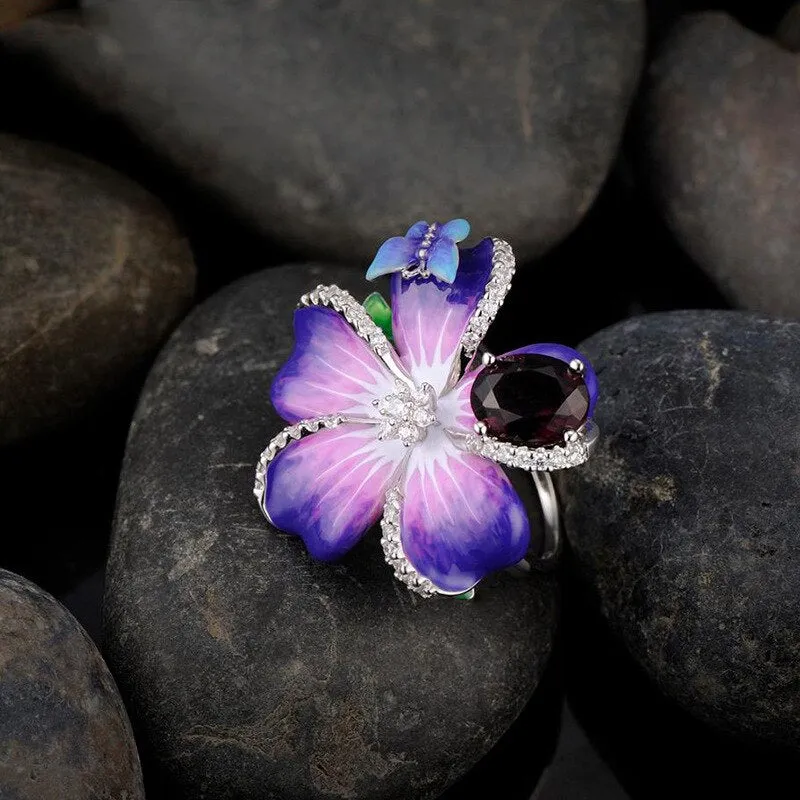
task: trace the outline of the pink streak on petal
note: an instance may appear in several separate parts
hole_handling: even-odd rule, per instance
[[[396,347],[406,368],[418,383],[429,382],[438,394],[445,388],[454,360],[460,349],[460,340],[482,296],[491,273],[493,245],[491,239],[485,239],[476,247],[460,251],[460,262],[455,281],[450,285],[433,278],[423,279],[419,278],[405,279],[397,272],[392,278],[393,331]]]
[[[410,457],[404,484],[401,514],[401,539],[406,556],[416,569],[440,588],[448,592],[462,592],[472,587],[488,573],[517,563],[526,553],[531,535],[525,507],[502,469],[490,461],[458,450],[442,429],[431,429],[426,440],[415,448]]]
[[[321,560],[337,559],[351,548],[380,516],[387,490],[397,478],[398,468],[408,453],[400,441],[378,441],[378,426],[349,424],[330,429],[324,429],[287,446],[268,466],[265,508],[277,528],[302,537],[310,553]]]
[[[453,430],[471,433],[477,420],[472,410],[470,396],[473,384],[479,370],[473,370],[462,377],[455,387],[440,398],[437,411],[440,423],[446,428]]]
[[[271,391],[271,399],[277,411],[286,421],[293,422],[307,418],[337,413],[374,417],[376,413],[371,401],[393,390],[393,379],[384,365],[341,315],[331,309],[319,307],[297,309],[294,317],[295,349],[274,380]]]

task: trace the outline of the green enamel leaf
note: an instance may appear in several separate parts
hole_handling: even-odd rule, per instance
[[[473,588],[461,594],[455,596],[456,599],[463,600],[470,600],[474,599],[475,595],[475,589]]]
[[[373,292],[364,300],[363,305],[365,309],[371,318],[382,330],[390,342],[393,342],[392,329],[392,321],[391,308],[382,295],[378,292]]]

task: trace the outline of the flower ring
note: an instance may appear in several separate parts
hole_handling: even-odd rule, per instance
[[[320,286],[303,297],[294,317],[295,349],[271,385],[271,403],[289,425],[270,442],[257,464],[255,494],[262,512],[275,528],[301,537],[311,555],[326,562],[344,556],[381,517],[383,551],[397,578],[420,595],[468,595],[489,572],[525,564],[531,537],[528,514],[504,467],[530,472],[540,497],[548,545],[543,557],[553,557],[558,547],[558,509],[549,471],[583,464],[596,441],[597,430],[591,419],[598,393],[597,379],[588,361],[574,349],[557,344],[536,344],[496,357],[478,350],[507,293],[515,270],[512,250],[504,240],[486,238],[473,248],[459,250],[455,243],[468,236],[469,226],[463,219],[441,225],[422,222],[382,246],[367,276],[391,274],[391,308],[375,293],[363,305],[338,286]]]

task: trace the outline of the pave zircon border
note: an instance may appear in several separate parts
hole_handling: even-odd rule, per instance
[[[398,488],[393,488],[388,491],[384,508],[384,513],[381,522],[382,535],[381,542],[387,564],[393,569],[395,578],[405,584],[410,590],[427,598],[440,593],[432,582],[417,572],[406,557],[402,546],[400,532],[400,509],[402,501],[402,494]]]
[[[304,436],[318,431],[322,428],[328,429],[337,427],[345,421],[345,417],[341,415],[328,415],[300,421],[281,430],[269,443],[260,455],[256,468],[254,490],[254,494],[264,515],[267,516],[263,501],[266,489],[266,471],[270,462],[289,444],[300,439]]]
[[[511,246],[504,240],[493,238],[492,270],[484,292],[461,340],[464,357],[471,358],[486,335],[490,326],[500,309],[510,289],[515,270],[515,259]]]
[[[566,442],[562,445],[534,448],[504,442],[489,436],[482,436],[478,434],[469,434],[461,438],[460,444],[466,451],[486,458],[509,467],[532,471],[554,471],[578,466],[586,462],[590,456],[599,434],[597,426],[591,422],[586,424],[575,440]]]
[[[390,350],[390,345],[386,336],[379,326],[374,322],[362,304],[357,301],[350,293],[334,285],[320,285],[310,292],[302,296],[300,302],[304,306],[322,306],[329,307],[342,314],[345,319],[361,339],[368,343],[372,350],[379,356],[386,356]]]

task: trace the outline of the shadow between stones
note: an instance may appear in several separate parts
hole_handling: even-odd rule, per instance
[[[82,582],[103,569],[111,529],[114,501],[130,418],[135,405],[137,389],[144,375],[134,376],[103,402],[86,410],[86,415],[63,430],[0,449],[0,484],[3,488],[3,510],[7,531],[0,543],[0,561],[4,567],[33,581],[64,602]],[[98,608],[91,609],[82,601],[82,607],[95,622],[89,622],[68,603],[78,618],[96,638]]]
[[[659,40],[670,26],[682,15],[692,13],[713,10],[725,11],[738,19],[743,25],[763,35],[770,35],[792,4],[792,0],[767,0],[763,2],[755,3],[749,0],[677,0],[646,0],[648,15],[648,24],[650,44]]]

